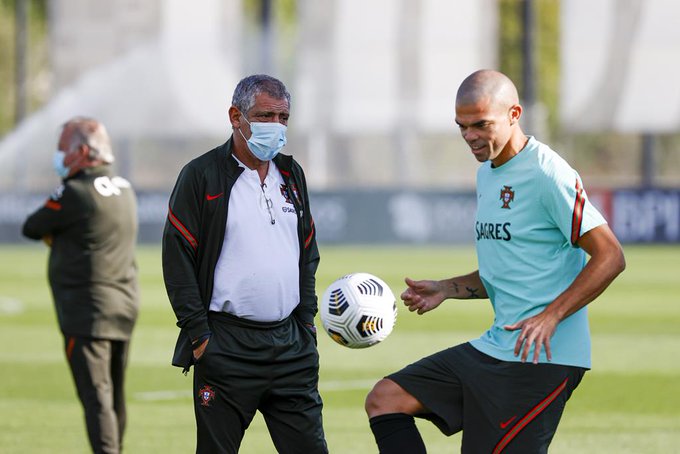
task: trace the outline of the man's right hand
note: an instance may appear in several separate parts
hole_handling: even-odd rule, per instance
[[[194,360],[199,360],[203,355],[208,343],[210,339],[210,337],[208,337],[196,347],[193,350],[193,354]]]
[[[442,303],[445,298],[440,281],[426,280],[415,281],[407,277],[405,281],[408,287],[401,295],[401,299],[411,312],[417,311],[419,315],[436,308]]]

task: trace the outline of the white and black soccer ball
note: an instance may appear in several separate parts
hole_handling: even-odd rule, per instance
[[[397,312],[396,299],[390,288],[383,280],[369,273],[353,273],[339,278],[329,286],[323,294],[320,306],[320,317],[324,328],[331,338],[339,344],[351,348],[366,348],[383,341],[392,331],[396,321]]]

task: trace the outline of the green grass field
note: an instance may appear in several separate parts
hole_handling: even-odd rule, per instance
[[[571,398],[550,453],[680,453],[680,247],[635,247],[626,247],[628,269],[590,308],[594,367]],[[47,249],[41,245],[0,247],[0,453],[88,453],[82,412],[65,362],[46,277]],[[424,355],[478,336],[492,321],[488,301],[449,301],[435,311],[420,317],[401,308],[394,332],[383,343],[366,350],[348,350],[334,343],[320,330],[321,377],[320,388],[325,402],[324,421],[330,452],[346,454],[377,452],[363,410],[363,399],[375,380]],[[159,247],[141,246],[138,257],[142,292],[141,314],[133,339],[127,389],[129,418],[125,445],[127,453],[186,453],[194,451],[194,425],[191,398],[191,376],[185,377],[169,363],[177,331],[174,318],[162,284]],[[367,271],[384,278],[397,295],[403,290],[403,277],[442,278],[476,269],[474,249],[441,247],[413,248],[321,247],[322,261],[317,277],[319,295],[333,279],[350,272]],[[275,453],[262,420],[258,415],[246,434],[241,453]],[[460,436],[444,437],[427,422],[418,422],[430,453],[459,452]]]

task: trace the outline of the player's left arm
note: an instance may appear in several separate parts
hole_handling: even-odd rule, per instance
[[[508,330],[521,330],[514,351],[516,356],[521,354],[521,360],[525,363],[533,344],[534,348],[533,362],[537,363],[541,349],[545,348],[547,359],[551,360],[550,340],[560,322],[588,304],[603,292],[610,284],[625,268],[625,258],[620,244],[607,224],[602,224],[586,233],[578,239],[577,244],[590,255],[590,259],[571,285],[540,313],[534,316],[512,325],[504,326]]]

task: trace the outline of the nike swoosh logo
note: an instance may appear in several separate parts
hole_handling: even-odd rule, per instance
[[[206,200],[210,201],[218,198],[222,196],[223,194],[223,192],[215,195],[206,194]]]
[[[503,429],[504,429],[511,423],[516,419],[516,415],[509,419],[509,420],[505,422],[501,422],[500,424],[500,428]]]

